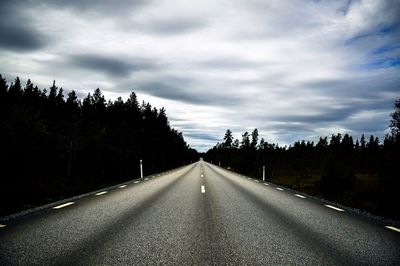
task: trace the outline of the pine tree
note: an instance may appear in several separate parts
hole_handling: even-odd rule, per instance
[[[255,128],[251,135],[252,137],[251,144],[249,145],[253,148],[256,148],[258,143],[258,130],[259,129]]]
[[[392,114],[391,112],[391,118],[390,125],[392,136],[394,136],[395,137],[400,135],[400,97],[399,99],[395,101],[394,106],[395,110]]]
[[[233,140],[233,138],[232,133],[230,129],[227,129],[227,130],[224,137],[224,142],[223,144],[224,148],[230,148],[228,149],[232,148]]]
[[[361,150],[364,150],[366,147],[366,143],[365,136],[363,133],[360,140],[360,144]]]
[[[249,132],[248,134],[247,130],[242,136],[241,148],[249,148],[250,146]]]

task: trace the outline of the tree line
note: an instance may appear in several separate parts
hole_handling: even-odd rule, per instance
[[[76,92],[72,91],[65,95],[62,88],[57,88],[55,81],[50,88],[41,90],[29,80],[24,87],[18,77],[10,85],[0,74],[0,132],[1,192],[0,215],[78,194],[139,177],[139,159],[143,160],[144,174],[150,174],[180,166],[198,159],[198,152],[188,146],[181,133],[171,128],[164,108],[158,109],[145,102],[139,103],[133,91],[125,102],[120,98],[114,101],[107,101],[99,88],[82,99],[78,99]]]
[[[346,205],[352,206],[378,214],[396,218],[400,218],[399,196],[400,188],[399,160],[400,156],[400,99],[395,102],[395,110],[391,115],[391,133],[386,135],[382,142],[378,137],[362,135],[360,139],[354,139],[350,134],[333,134],[329,137],[321,137],[316,143],[312,141],[298,141],[288,147],[281,147],[277,144],[269,143],[263,139],[259,140],[258,130],[243,133],[241,141],[234,139],[231,130],[227,130],[222,142],[217,144],[211,149],[206,152],[205,160],[253,177],[262,178],[262,166],[266,165],[266,176],[268,180],[313,195],[336,201]]]

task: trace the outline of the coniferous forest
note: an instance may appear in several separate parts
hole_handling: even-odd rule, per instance
[[[347,134],[334,134],[329,137],[321,137],[317,143],[310,141],[298,141],[288,147],[281,147],[276,144],[269,143],[263,139],[259,140],[259,136],[257,128],[252,133],[246,132],[242,135],[242,140],[234,139],[231,130],[226,131],[223,142],[216,145],[205,154],[205,160],[240,173],[262,179],[262,166],[266,166],[266,180],[304,192],[309,194],[338,202],[344,205],[354,207],[391,218],[400,219],[400,159],[400,99],[395,102],[394,111],[391,115],[391,133],[386,136],[384,140],[380,140],[376,137],[362,135],[358,140]]]
[[[170,127],[165,109],[158,109],[145,102],[139,103],[133,91],[125,102],[120,98],[114,101],[106,101],[99,88],[80,100],[74,90],[65,95],[62,88],[58,88],[55,83],[48,89],[40,89],[29,80],[23,85],[18,77],[10,84],[0,74],[0,183],[0,216],[76,195],[139,177],[139,160],[142,159],[145,175],[177,167],[198,160],[200,154],[186,144],[181,133]],[[258,130],[243,133],[241,141],[234,139],[231,130],[227,130],[223,141],[202,155],[205,160],[253,177],[262,178],[262,165],[266,166],[266,180],[313,195],[389,217],[400,219],[399,195],[400,181],[399,167],[400,149],[400,99],[395,102],[390,126],[392,130],[382,141],[373,136],[362,136],[358,140],[347,134],[334,134],[329,137],[321,137],[318,142],[298,141],[288,147],[282,147],[259,138]]]
[[[186,144],[181,133],[170,127],[165,109],[158,109],[145,102],[139,104],[134,91],[125,102],[120,97],[115,101],[106,101],[99,88],[80,101],[73,90],[65,96],[62,88],[58,88],[55,83],[48,89],[40,89],[29,80],[24,86],[18,77],[10,84],[0,75],[0,159],[1,165],[0,216],[64,198],[83,193],[139,177],[139,160],[143,159],[143,168],[146,175],[177,167],[199,159],[197,152]]]

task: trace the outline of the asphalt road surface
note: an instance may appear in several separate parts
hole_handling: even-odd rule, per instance
[[[337,206],[320,201],[272,184],[244,177],[201,161],[194,164],[157,176],[151,176],[142,180],[135,180],[126,184],[88,195],[74,201],[67,201],[54,206],[6,221],[0,228],[0,265],[201,265],[393,265],[400,265],[400,233],[382,222]]]

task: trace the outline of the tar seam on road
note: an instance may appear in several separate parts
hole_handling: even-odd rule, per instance
[[[387,228],[400,233],[400,229],[392,226],[384,226]]]
[[[74,204],[74,202],[68,202],[64,204],[63,204],[53,207],[53,209],[58,209],[69,206]]]
[[[107,191],[103,191],[95,194],[97,196],[102,195],[107,193]]]
[[[329,208],[334,209],[334,210],[343,212],[344,210],[333,206],[331,205],[323,205]]]

